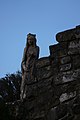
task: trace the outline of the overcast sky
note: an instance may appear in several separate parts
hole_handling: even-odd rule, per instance
[[[73,28],[78,25],[80,24],[80,0],[0,0],[0,78],[5,76],[6,74],[10,73],[14,73],[18,70],[20,70],[22,57],[23,55],[23,50],[25,46],[26,40],[26,36],[29,32],[34,33],[36,34],[37,38],[37,44],[40,48],[40,57],[50,56],[49,55],[49,46],[57,43],[55,37],[56,33],[69,29]]]

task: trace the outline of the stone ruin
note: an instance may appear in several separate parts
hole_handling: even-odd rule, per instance
[[[47,57],[39,58],[36,64],[36,81],[29,84],[28,83],[28,88],[27,99],[22,103],[19,101],[18,101],[12,106],[10,106],[14,108],[13,109],[11,112],[12,117],[16,119],[17,120],[80,120],[80,26],[76,26],[76,28],[75,28],[61,32],[57,34],[56,35],[56,39],[58,43],[54,45],[49,46],[50,51],[50,55]]]

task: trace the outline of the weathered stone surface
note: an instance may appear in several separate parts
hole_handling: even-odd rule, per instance
[[[80,119],[80,111],[79,110],[80,110],[80,106],[79,105],[80,105],[79,103],[76,102],[78,99],[76,99],[75,98],[69,101],[67,101],[66,103],[63,102],[63,103],[62,103],[59,105],[51,109],[48,115],[48,119],[47,120],[53,120],[52,118],[54,118],[54,120],[79,120]],[[77,106],[75,108],[77,108],[77,109],[74,109],[73,106]],[[73,110],[75,110],[73,111]],[[75,101],[76,100],[76,101]],[[74,112],[75,111],[75,112]],[[54,115],[54,116],[53,116]]]
[[[53,109],[52,107],[47,116],[47,120],[53,120],[57,119],[56,108],[55,106]]]
[[[79,54],[80,52],[80,40],[74,40],[76,41],[71,41],[69,44],[68,49],[68,53],[69,55],[74,54]]]
[[[51,83],[53,78],[51,75],[51,77],[46,79],[42,79],[39,81],[38,81],[37,85],[38,89],[42,90],[42,87],[44,90],[46,86],[47,90],[50,85],[51,87]],[[39,90],[39,92],[40,92],[40,91]]]
[[[52,55],[56,52],[60,50],[60,44],[59,43],[54,45],[49,46],[50,51],[50,55]]]
[[[40,81],[38,80],[49,78],[51,75],[51,66],[47,66],[45,67],[41,67],[39,70],[38,68],[36,72],[37,76],[37,80]]]
[[[76,70],[64,72],[57,74],[57,76],[55,76],[55,84],[63,84],[69,82],[74,81],[78,79],[80,75],[80,69],[78,69]]]
[[[50,52],[50,56],[55,59],[56,58],[58,58],[63,57],[67,55],[67,49],[68,51],[67,47],[67,45],[68,47],[67,42],[63,42],[65,43],[57,43],[59,44],[49,46]]]
[[[75,88],[79,88],[77,86],[77,81],[73,81],[75,82],[70,82],[69,84],[69,82],[65,84],[61,84],[60,86],[60,84],[55,86],[56,90],[55,93],[58,98],[63,94],[65,93],[70,94],[68,93],[73,93],[73,92],[78,90]]]
[[[71,69],[71,63],[67,63],[69,64],[61,65],[60,66],[60,71],[62,72],[63,71],[67,71]]]
[[[62,104],[56,107],[56,109],[57,119],[61,120],[59,119],[62,118],[67,114],[67,105],[66,104]]]
[[[80,54],[80,49],[69,49],[68,54],[69,55],[71,55]]]
[[[56,35],[56,40],[59,42],[68,41],[79,38],[80,34],[79,36],[80,32],[80,26],[76,26],[78,27],[72,29],[61,32],[57,34]]]
[[[38,59],[36,63],[36,67],[37,69],[43,67],[50,65],[50,61],[49,57],[44,57],[39,59]]]
[[[72,56],[73,69],[78,69],[80,66],[80,55],[76,55]]]
[[[60,63],[63,64],[69,63],[71,61],[71,57],[69,56],[64,56],[66,57],[62,57],[60,60]]]
[[[76,40],[75,38],[75,40],[70,42],[69,44],[69,48],[75,48],[73,49],[77,48],[80,48],[80,40]]]
[[[68,93],[63,93],[60,97],[60,102],[63,102],[75,97],[76,95],[76,91],[72,92],[71,92],[67,94]]]

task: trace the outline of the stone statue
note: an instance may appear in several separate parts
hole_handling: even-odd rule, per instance
[[[21,100],[25,98],[26,98],[27,88],[27,84],[31,81],[35,79],[35,73],[34,75],[35,69],[35,63],[39,56],[39,48],[36,44],[36,35],[34,34],[29,33],[27,36],[26,48],[25,46],[24,50],[23,57],[21,65],[22,72],[22,76],[21,91],[20,98]]]

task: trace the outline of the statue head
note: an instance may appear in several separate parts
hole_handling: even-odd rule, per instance
[[[36,34],[31,34],[30,32],[27,36],[27,44],[26,42],[27,47],[32,46],[30,45],[36,46]]]

